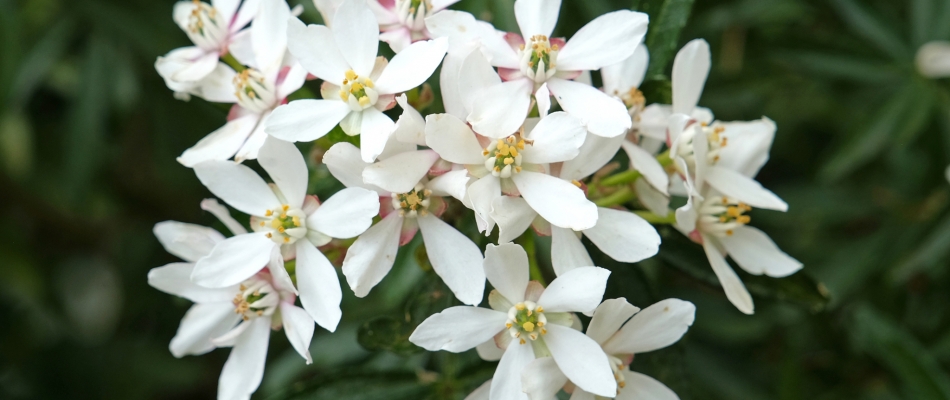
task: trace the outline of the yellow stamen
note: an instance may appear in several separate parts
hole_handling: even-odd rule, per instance
[[[525,322],[522,326],[525,331],[529,332],[533,332],[535,327],[535,325],[531,322]]]
[[[345,72],[346,79],[350,81],[356,80],[358,77],[358,75],[353,70],[349,70]]]

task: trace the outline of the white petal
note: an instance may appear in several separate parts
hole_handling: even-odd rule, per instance
[[[743,284],[732,268],[728,264],[720,251],[712,241],[711,237],[707,235],[702,235],[703,246],[709,261],[715,273],[724,289],[728,299],[734,305],[742,312],[749,315],[754,314],[754,307],[752,298]]]
[[[501,79],[482,52],[476,50],[468,54],[461,65],[457,77],[457,85],[461,99],[466,111],[465,116],[474,109],[474,106],[479,94],[483,90],[496,86],[502,83]]]
[[[684,234],[688,234],[696,229],[696,224],[698,217],[698,213],[696,209],[696,203],[701,201],[691,194],[687,200],[686,204],[676,210],[675,214],[676,220],[676,225],[677,229],[681,230]]]
[[[392,30],[380,32],[380,41],[385,42],[390,46],[394,53],[399,54],[411,45],[412,41],[412,33],[406,27],[398,27]],[[375,3],[369,3],[371,6]]]
[[[420,324],[410,336],[409,341],[418,346],[430,351],[436,351],[443,350],[455,353],[466,351],[490,339],[496,334],[504,329],[507,318],[507,314],[489,309],[469,306],[454,306],[432,315]]]
[[[596,398],[594,394],[587,392],[580,388],[575,388],[575,389],[571,396],[568,400],[595,400]]]
[[[366,5],[364,1],[347,1],[341,4],[333,18],[331,28],[336,46],[353,70],[360,76],[369,76],[373,69],[379,44],[379,32],[376,19],[372,12]]]
[[[493,400],[526,400],[529,398],[523,393],[521,375],[525,367],[532,362],[535,358],[534,352],[531,345],[527,344],[522,345],[513,341],[506,350],[499,363],[493,376],[490,392],[490,398]]]
[[[298,61],[308,72],[321,79],[336,84],[340,84],[345,77],[345,72],[349,69],[349,65],[334,42],[333,34],[328,27],[317,25],[305,25],[298,19],[294,18],[289,21],[288,28],[288,49]]]
[[[331,332],[335,331],[342,315],[340,304],[342,297],[342,293],[335,269],[326,257],[311,243],[307,240],[299,240],[296,245],[297,253],[297,264],[296,271],[301,303],[307,312],[317,324]]]
[[[375,84],[377,90],[382,94],[390,94],[403,92],[421,85],[429,78],[441,62],[446,53],[448,46],[448,39],[440,38],[440,39],[416,42],[397,54],[391,61]]]
[[[479,357],[486,361],[498,361],[503,355],[505,350],[498,347],[494,339],[490,339],[476,346],[476,350]]]
[[[231,216],[229,211],[226,207],[222,205],[214,198],[207,199],[204,199],[200,204],[201,209],[209,212],[213,215],[235,235],[247,233],[247,230]]]
[[[252,215],[262,216],[269,210],[281,204],[272,190],[259,175],[247,166],[228,161],[211,160],[200,163],[194,167],[194,171],[201,182],[216,196],[237,210]]]
[[[314,212],[307,219],[307,228],[315,230],[333,238],[344,239],[352,238],[365,232],[372,224],[373,217],[379,213],[379,196],[375,192],[362,188],[355,187],[344,189],[336,193],[327,200]]]
[[[628,319],[640,310],[640,309],[630,304],[623,298],[609,299],[600,304],[595,311],[586,332],[587,336],[591,337],[594,341],[602,345],[615,334]]]
[[[399,104],[403,111],[398,120],[393,135],[397,140],[408,143],[425,146],[425,132],[426,124],[425,120],[418,111],[409,104],[406,95],[404,94],[396,97],[396,102]]]
[[[722,136],[728,140],[728,145],[720,149],[720,158],[717,164],[718,166],[734,170],[748,177],[754,177],[769,158],[769,150],[772,144],[776,130],[776,124],[770,119],[764,117],[760,120],[745,122],[729,122],[720,124],[725,128]]]
[[[276,90],[277,98],[280,99],[284,99],[298,90],[303,86],[309,73],[298,62],[294,62],[290,67],[286,74],[283,81],[277,86]]]
[[[498,224],[499,232],[498,243],[505,243],[510,242],[517,238],[529,227],[538,215],[522,197],[500,196],[494,199],[492,203],[490,217],[494,222]]]
[[[672,75],[672,90],[673,112],[690,114],[696,106],[700,97],[711,66],[711,57],[708,43],[702,39],[694,39],[685,45],[677,54],[674,60]]]
[[[546,312],[589,312],[595,310],[602,300],[610,271],[597,267],[579,267],[566,272],[550,283],[536,303],[543,306]]]
[[[577,234],[573,230],[551,226],[552,233],[551,246],[552,251],[551,258],[556,275],[559,276],[575,268],[595,265],[594,264]]]
[[[272,248],[277,245],[262,233],[250,233],[231,237],[216,245],[212,253],[198,261],[192,274],[192,280],[197,284],[211,288],[220,288],[235,285],[249,278],[265,267],[270,260]]]
[[[633,89],[638,88],[642,82],[646,74],[649,60],[649,54],[646,45],[640,44],[631,56],[619,63],[608,65],[601,69],[601,73],[605,92],[609,94],[618,95],[626,93]]]
[[[707,172],[706,179],[709,184],[723,194],[727,196],[732,197],[753,207],[767,209],[782,211],[787,211],[788,205],[772,192],[762,187],[758,182],[735,171],[717,166],[711,166]]]
[[[275,73],[279,70],[286,51],[288,38],[288,21],[291,17],[290,9],[286,2],[281,0],[263,0],[251,28],[251,42],[256,57],[257,67],[266,74]]]
[[[215,289],[206,288],[193,283],[190,278],[194,267],[194,263],[172,263],[158,268],[154,268],[148,272],[148,281],[149,285],[164,292],[185,298],[196,303],[227,302],[231,300],[236,292],[234,287]]]
[[[201,139],[197,144],[186,150],[177,158],[178,162],[187,167],[193,167],[199,163],[210,160],[226,160],[231,158],[241,147],[258,124],[261,116],[254,114],[250,114],[227,122],[225,125]]]
[[[553,32],[558,19],[561,4],[561,0],[517,0],[514,7],[515,11],[515,15],[523,37],[526,40],[535,35],[542,35],[550,37]]]
[[[309,172],[302,154],[293,144],[276,138],[268,138],[260,150],[258,156],[258,161],[267,172],[291,207],[296,208],[302,207],[307,190]]]
[[[361,112],[362,115],[359,132],[361,136],[360,140],[361,148],[361,156],[364,162],[373,162],[384,150],[386,145],[395,129],[395,124],[390,117],[373,107],[369,107]]]
[[[517,186],[523,197],[539,215],[555,226],[577,230],[589,229],[597,223],[597,212],[596,205],[589,201],[581,189],[569,182],[545,174],[528,171],[523,171],[512,176],[512,179]]]
[[[403,220],[397,213],[393,212],[388,215],[361,235],[348,250],[343,263],[342,270],[350,287],[358,297],[365,297],[373,287],[381,281],[392,267],[398,250],[399,238]]]
[[[295,295],[299,295],[297,289],[294,285],[293,280],[286,269],[284,262],[284,251],[282,251],[281,246],[274,246],[271,250],[270,260],[268,265],[268,269],[272,275],[273,288],[284,291],[291,292]],[[296,249],[292,250],[293,255],[288,255],[288,259],[292,256],[296,257]]]
[[[482,265],[483,260],[481,252],[474,242],[454,228],[433,215],[429,214],[417,218],[420,230],[422,234],[427,254],[434,270],[438,274],[459,300],[465,304],[476,305],[480,303],[483,296],[485,280],[485,272]]]
[[[473,211],[481,218],[488,223],[485,233],[488,234],[493,229],[494,223],[491,217],[493,201],[502,195],[500,181],[498,178],[489,174],[473,182],[469,187],[467,193],[471,201]]]
[[[604,208],[598,208],[598,223],[593,228],[583,231],[585,235],[602,251],[615,260],[629,263],[638,262],[657,254],[661,240],[659,235],[654,227],[642,218],[629,211]]]
[[[630,159],[631,168],[639,171],[649,184],[662,193],[668,195],[669,177],[667,173],[654,156],[633,143],[625,141],[621,144]]]
[[[529,111],[532,82],[525,79],[505,82],[479,91],[467,120],[471,124],[474,131],[485,136],[496,138],[503,138],[513,134],[521,127]]]
[[[270,318],[257,318],[248,322],[251,326],[241,334],[233,348],[224,366],[219,379],[218,394],[218,399],[247,399],[259,386],[263,376],[270,333]]]
[[[647,14],[625,10],[620,10],[601,15],[580,29],[564,46],[558,55],[557,69],[565,71],[594,70],[623,61],[632,55],[637,48],[641,44],[646,33],[649,20]]]
[[[659,141],[663,143],[667,142],[667,130],[669,123],[669,119],[672,114],[672,106],[654,103],[646,106],[640,114],[640,120],[637,125],[638,132],[645,137]],[[676,136],[671,136],[670,139],[674,140]]]
[[[780,250],[774,242],[763,232],[751,226],[743,226],[733,229],[732,234],[719,239],[728,254],[741,267],[748,272],[757,275],[763,274],[773,277],[784,277],[792,274],[803,268],[801,263]]]
[[[164,221],[154,225],[153,232],[158,240],[169,253],[187,261],[194,262],[210,253],[215,244],[225,239],[223,235],[212,228],[174,221]]]
[[[433,149],[444,159],[450,162],[460,164],[479,164],[484,162],[483,150],[474,133],[465,122],[450,114],[431,114],[426,117],[425,133],[426,137],[426,145]]]
[[[484,266],[486,276],[492,286],[510,302],[514,304],[521,302],[525,299],[525,293],[529,280],[529,265],[526,251],[519,245],[507,243],[496,246],[491,244],[486,247]]]
[[[637,180],[634,184],[634,188],[639,202],[641,202],[647,210],[657,215],[668,215],[670,212],[669,206],[670,198],[659,191],[644,180]]]
[[[363,161],[360,154],[360,149],[350,143],[345,142],[341,142],[332,146],[323,156],[323,162],[328,168],[333,176],[347,187],[359,187],[375,191],[382,196],[388,196],[389,193],[380,188],[376,187],[372,185],[364,184],[362,176],[363,170],[370,164]]]
[[[552,357],[543,357],[534,360],[523,369],[521,376],[523,390],[531,400],[549,400],[557,398],[557,394],[569,379],[563,374],[555,361]]]
[[[218,62],[214,69],[206,76],[196,83],[188,92],[196,96],[211,102],[230,103],[236,103],[237,99],[234,93],[233,79],[237,73],[224,63]]]
[[[401,153],[368,166],[363,171],[363,179],[366,184],[375,185],[393,193],[406,193],[412,190],[427,173],[434,163],[439,159],[439,155],[434,151],[430,150],[420,150],[412,152]]]
[[[537,104],[539,115],[542,119],[548,115],[552,105],[551,100],[551,95],[546,83],[538,88],[535,93],[535,97]]]
[[[548,333],[544,337],[544,341],[561,371],[576,385],[586,391],[597,395],[609,397],[617,394],[617,383],[610,368],[607,356],[598,344],[592,339],[574,329],[556,324],[547,324]]]
[[[552,93],[557,101],[566,112],[581,119],[591,133],[601,136],[610,137],[622,135],[633,125],[626,107],[621,101],[585,84],[554,78],[547,82]]]
[[[450,171],[432,179],[425,187],[432,191],[432,196],[441,197],[451,196],[462,202],[466,195],[467,186],[471,178],[468,174],[467,170],[462,169],[460,170]]]
[[[169,346],[171,353],[176,357],[182,357],[186,355],[202,355],[212,350],[216,347],[211,340],[228,332],[239,322],[241,316],[234,312],[234,308],[230,301],[226,301],[193,305],[185,314],[178,329]]]
[[[334,100],[320,100],[305,99],[294,101],[276,108],[269,117],[265,129],[267,133],[279,139],[295,142],[299,141],[306,142],[312,141],[324,136],[345,118],[351,111],[345,102]]]
[[[535,141],[530,147],[525,148],[522,152],[523,162],[535,164],[543,164],[568,160],[575,158],[579,153],[579,149],[583,145],[587,132],[580,119],[563,112],[555,112],[540,120],[527,136],[527,139]]]
[[[490,400],[490,396],[491,380],[488,380],[477,388],[467,396],[466,396],[464,400]],[[500,360],[500,354],[499,357]]]
[[[636,314],[623,327],[620,331],[604,344],[604,350],[612,354],[638,354],[664,348],[676,342],[684,335],[695,319],[695,307],[692,303],[677,299],[666,299],[650,306]]]
[[[179,54],[170,53],[164,58],[160,58],[156,66],[160,73],[164,73],[168,75],[168,79],[178,82],[198,82],[210,74],[215,69],[218,64],[218,55],[213,52],[208,53],[202,53],[199,57],[191,59],[185,59]]]
[[[256,159],[258,156],[260,149],[269,136],[265,131],[267,121],[271,113],[270,111],[267,111],[263,114],[261,114],[261,118],[254,130],[234,156],[234,161],[240,163],[245,160]]]
[[[463,56],[449,52],[443,60],[439,77],[440,89],[442,96],[443,105],[446,112],[455,116],[463,119],[467,117],[468,111],[462,101],[462,95],[459,90],[459,70],[462,68]]]
[[[304,310],[289,303],[280,303],[280,309],[282,320],[282,325],[288,340],[292,346],[306,361],[308,365],[312,363],[312,358],[309,349],[314,331],[314,321]]]
[[[616,398],[618,400],[679,400],[679,397],[670,389],[660,382],[649,376],[628,370],[624,370],[623,373],[626,384],[625,388],[620,391]]]
[[[575,158],[566,161],[562,164],[561,171],[559,176],[563,179],[568,180],[581,180],[591,175],[600,169],[612,160],[624,141],[624,135],[608,138],[595,135],[586,135],[586,139],[580,148],[579,153]]]
[[[211,0],[211,4],[217,11],[221,13],[221,17],[226,21],[230,21],[237,11],[239,6],[240,2],[239,0]],[[254,11],[256,12],[256,8]]]

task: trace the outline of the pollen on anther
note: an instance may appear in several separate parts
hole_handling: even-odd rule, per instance
[[[727,230],[726,233],[727,236],[732,236],[733,234],[733,230]]]
[[[289,210],[289,205],[283,205],[282,208],[283,212],[284,210],[285,212]]]
[[[266,237],[268,238],[272,238],[272,233],[268,232],[267,234],[266,232]]]
[[[283,240],[285,243],[289,243],[290,242],[290,238],[288,237],[284,237]]]
[[[273,215],[273,211],[272,210],[268,210],[265,212],[265,216],[269,217]]]

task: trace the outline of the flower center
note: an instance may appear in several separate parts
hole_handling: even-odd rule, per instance
[[[702,134],[706,135],[708,149],[706,155],[706,162],[711,165],[717,163],[720,157],[721,149],[727,146],[727,138],[722,135],[725,129],[723,126],[710,127],[704,123],[695,125],[683,132],[680,146],[677,151],[678,155],[686,161],[689,168],[695,168],[696,161],[695,156],[694,140],[696,134]],[[687,171],[679,171],[685,174]]]
[[[261,113],[273,108],[277,104],[276,89],[273,83],[268,81],[262,73],[254,69],[249,68],[242,71],[233,78],[233,84],[235,88],[235,95],[240,105],[244,108],[257,113]]]
[[[301,209],[292,209],[287,205],[283,205],[281,208],[266,211],[264,219],[260,220],[258,231],[265,231],[267,237],[279,244],[291,244],[307,235],[306,222],[306,215]]]
[[[352,111],[361,111],[374,105],[378,99],[378,94],[374,89],[374,82],[368,77],[361,77],[351,70],[346,71],[346,79],[343,80],[343,84],[339,93],[342,100],[348,103]]]
[[[210,49],[217,48],[226,38],[228,34],[228,30],[227,21],[223,21],[215,8],[208,4],[197,0],[193,0],[193,8],[188,18],[187,34],[198,47],[205,49]]]
[[[414,218],[418,216],[424,216],[428,214],[428,208],[430,204],[431,191],[424,188],[421,183],[416,185],[414,189],[406,193],[398,194],[392,194],[392,202],[394,209],[399,210],[399,216]]]
[[[700,215],[699,221],[702,231],[722,237],[732,235],[735,228],[748,224],[752,218],[744,213],[751,211],[751,207],[734,199],[726,197],[717,196],[708,198],[704,201],[699,211]]]
[[[521,72],[538,84],[543,83],[556,74],[556,66],[557,56],[559,49],[558,45],[551,45],[549,38],[543,35],[535,35],[529,39],[527,43],[521,47]]]
[[[420,31],[425,28],[425,18],[429,16],[432,10],[432,5],[430,0],[396,0],[395,9],[400,22],[411,30]]]
[[[280,299],[279,293],[265,280],[255,277],[242,282],[239,288],[239,291],[232,301],[235,308],[235,313],[241,315],[244,321],[266,315],[272,315],[278,306]]]
[[[520,135],[513,135],[503,139],[499,139],[491,143],[483,152],[485,159],[484,166],[490,170],[493,176],[504,178],[509,178],[514,174],[521,172],[522,168],[522,155],[519,153],[527,146],[533,143],[520,138]]]
[[[535,303],[530,301],[525,301],[515,305],[509,309],[506,324],[509,334],[514,338],[518,338],[520,344],[526,344],[526,338],[532,341],[536,340],[542,335],[547,333],[545,327],[547,320],[543,312],[543,308]]]
[[[621,94],[615,93],[624,103],[632,115],[636,112],[640,111],[644,108],[646,100],[643,94],[639,89],[635,88],[631,88],[628,92]]]

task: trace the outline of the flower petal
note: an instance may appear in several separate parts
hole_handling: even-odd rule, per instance
[[[514,5],[515,15],[523,37],[526,39],[536,35],[542,35],[550,37],[553,32],[558,19],[561,4],[561,0],[517,0]]]
[[[363,180],[366,184],[375,185],[393,193],[406,193],[412,190],[428,172],[431,167],[439,158],[439,154],[432,150],[420,150],[416,151],[401,153],[386,159],[367,166],[362,172]]]
[[[379,213],[379,196],[373,191],[357,187],[342,189],[325,201],[316,211],[309,215],[306,222],[309,229],[315,230],[333,238],[346,239],[358,236],[367,230],[372,224],[373,217]]]
[[[262,216],[269,210],[281,204],[272,190],[259,175],[247,166],[228,161],[211,160],[197,164],[193,169],[201,182],[216,196],[237,210],[251,215]]]
[[[507,243],[512,241],[518,237],[529,227],[538,215],[524,199],[520,197],[504,196],[499,196],[492,201],[490,217],[494,222],[498,224],[499,232],[498,243]]]
[[[566,272],[575,268],[594,265],[586,249],[575,231],[568,229],[552,226],[551,253],[552,265],[557,276],[561,276]]]
[[[228,332],[240,321],[240,315],[235,313],[233,304],[227,300],[226,301],[201,304],[195,304],[186,312],[176,333],[169,345],[169,349],[174,356],[179,358],[188,355],[202,355],[212,350],[216,347],[211,340]]]
[[[685,45],[677,54],[674,60],[672,75],[672,91],[673,113],[691,114],[698,103],[711,65],[711,57],[708,43],[702,39],[694,39]]]
[[[595,400],[596,398],[594,394],[587,392],[580,388],[575,388],[575,389],[571,396],[568,400]]]
[[[770,119],[764,116],[762,119],[748,122],[729,122],[720,124],[726,129],[722,134],[723,139],[728,141],[728,146],[723,147],[720,151],[718,166],[734,170],[748,177],[754,177],[764,165],[769,157],[769,150],[772,144],[776,130],[776,124]]]
[[[306,361],[307,365],[312,364],[312,358],[309,349],[314,331],[314,320],[301,308],[297,307],[290,303],[282,302],[280,305],[280,311],[282,319],[282,325],[288,340],[292,346]]]
[[[345,73],[349,68],[349,64],[335,44],[333,34],[329,28],[319,25],[306,25],[297,18],[292,18],[288,24],[288,50],[309,73],[323,80],[339,85],[345,77]]]
[[[321,100],[304,99],[293,101],[287,104],[277,107],[271,114],[265,127],[265,132],[279,139],[294,142],[309,142],[324,136],[345,118],[351,111],[348,105],[342,101],[332,100]]]
[[[580,118],[590,132],[599,136],[610,137],[622,135],[633,125],[626,107],[621,101],[585,84],[554,78],[546,82],[557,101],[566,112],[576,117]]]
[[[432,191],[432,196],[441,197],[451,196],[461,201],[465,198],[468,184],[471,178],[468,174],[467,170],[461,169],[460,170],[450,171],[432,179],[425,187]]]
[[[271,112],[268,111],[261,115],[261,118],[254,130],[234,156],[234,161],[240,163],[245,160],[256,159],[258,156],[260,149],[269,136],[265,131],[266,124]]]
[[[479,304],[483,297],[485,278],[485,272],[482,265],[483,259],[481,252],[474,242],[454,228],[430,213],[417,218],[420,230],[422,234],[427,254],[434,270],[442,279],[460,301],[466,304],[475,305]]]
[[[641,202],[647,210],[657,215],[668,215],[670,212],[669,206],[670,198],[659,191],[644,180],[637,180],[634,184],[634,188],[639,202]]]
[[[585,141],[581,147],[577,156],[563,163],[559,174],[560,178],[567,180],[581,180],[593,174],[612,160],[624,141],[624,135],[608,138],[595,135],[586,135]]]
[[[525,344],[519,344],[513,341],[511,345],[509,345],[496,368],[490,389],[490,399],[495,400],[526,400],[529,398],[523,392],[521,375],[525,367],[532,362],[535,358],[534,352],[531,345]]]
[[[258,318],[247,322],[250,326],[239,336],[224,366],[219,379],[218,392],[218,399],[248,399],[252,393],[256,391],[259,386],[263,376],[271,328],[270,318]]]
[[[632,142],[624,141],[622,145],[630,160],[631,168],[639,171],[649,184],[662,193],[668,195],[669,177],[667,173],[654,156],[641,148]]]
[[[385,69],[375,84],[377,91],[382,94],[391,94],[403,92],[421,85],[429,78],[441,62],[446,53],[448,46],[448,39],[442,38],[434,40],[422,41],[414,43],[396,55]]]
[[[649,19],[648,14],[626,10],[620,10],[601,15],[583,27],[573,35],[558,54],[557,69],[563,71],[595,70],[623,61],[631,56],[642,43],[647,30]]]
[[[496,343],[494,339],[490,339],[476,346],[476,350],[479,357],[486,361],[498,361],[503,355],[505,350],[499,347]]]
[[[280,68],[286,52],[288,37],[288,21],[291,17],[291,11],[285,0],[263,0],[259,7],[258,12],[251,27],[251,42],[256,58],[256,68],[263,71],[265,75],[276,74]]]
[[[597,207],[587,199],[583,191],[569,182],[544,174],[525,170],[512,176],[512,179],[525,200],[546,220],[556,226],[578,230],[589,229],[597,223]]]
[[[468,395],[464,400],[490,400],[490,396],[491,380],[488,380],[481,385]],[[499,357],[500,360],[500,354]]]
[[[384,151],[385,147],[396,127],[391,118],[374,107],[370,107],[361,112],[362,116],[359,131],[360,135],[361,155],[364,162],[373,162]]]
[[[456,85],[458,89],[466,111],[465,116],[474,109],[474,105],[480,92],[485,89],[501,84],[502,80],[482,52],[477,50],[469,53],[462,63],[458,72]]]
[[[159,241],[168,252],[186,261],[193,262],[209,254],[217,242],[225,240],[224,236],[215,229],[198,225],[173,221],[164,221],[154,225],[153,232]]]
[[[618,400],[679,400],[679,397],[670,389],[660,382],[653,378],[643,374],[628,370],[624,370],[623,373],[626,385],[615,398]]]
[[[191,281],[191,276],[195,263],[172,263],[158,268],[154,268],[148,272],[148,284],[153,287],[164,292],[185,298],[196,303],[229,302],[236,292],[234,287],[215,289],[206,288],[198,285]]]
[[[604,89],[606,93],[614,95],[619,95],[627,93],[632,89],[638,88],[644,79],[649,61],[649,54],[645,44],[640,44],[636,49],[632,55],[623,61],[603,67],[601,71]]]
[[[381,32],[379,37],[380,41],[386,42],[389,45],[393,52],[398,54],[410,46],[412,42],[412,34],[406,27],[398,27],[388,31]],[[374,3],[368,3],[372,6]]]
[[[450,114],[432,114],[427,116],[425,129],[426,145],[433,149],[444,159],[450,162],[460,164],[480,164],[484,162],[483,149],[479,143],[474,132],[465,123],[455,116]]]
[[[393,134],[397,140],[408,143],[425,146],[426,144],[425,140],[426,122],[422,116],[413,106],[409,104],[406,95],[404,94],[396,97],[396,101],[403,111],[396,123],[396,127]]]
[[[418,326],[409,338],[410,342],[427,350],[432,351],[444,350],[455,353],[466,351],[491,339],[496,334],[504,329],[507,318],[507,314],[489,309],[469,306],[454,306],[446,309],[429,317]]]
[[[370,164],[363,161],[361,157],[359,148],[350,143],[345,142],[341,142],[332,146],[324,155],[322,161],[326,165],[333,176],[347,187],[358,187],[375,191],[382,196],[387,196],[390,194],[382,189],[372,185],[363,183],[362,171]]]
[[[507,243],[496,246],[490,243],[486,248],[485,253],[484,268],[487,278],[494,288],[513,304],[524,301],[526,289],[529,281],[528,260],[526,252],[520,245]]]
[[[467,119],[475,132],[493,138],[503,138],[513,134],[521,127],[529,111],[532,82],[525,79],[521,79],[502,83],[479,91],[477,97],[473,103],[471,113]]]
[[[780,250],[777,246],[765,233],[758,229],[750,226],[742,226],[733,229],[732,234],[719,239],[728,254],[741,267],[748,272],[757,275],[763,274],[773,277],[786,277],[802,269],[801,263]]]
[[[258,154],[258,161],[278,187],[290,206],[294,208],[302,207],[307,192],[309,172],[302,154],[293,144],[279,139],[270,137],[265,141]]]
[[[601,396],[610,397],[617,394],[617,383],[611,370],[607,356],[598,344],[592,339],[582,333],[571,328],[555,324],[547,324],[548,333],[544,336],[544,341],[561,371],[574,384],[586,391]]]
[[[586,334],[596,342],[602,345],[615,334],[628,319],[640,310],[640,309],[628,303],[626,299],[622,298],[605,300],[596,309],[588,326]]]
[[[380,282],[391,269],[398,251],[399,237],[404,219],[394,212],[388,215],[360,236],[347,251],[342,267],[343,272],[350,287],[358,297],[365,297],[374,286]]]
[[[612,354],[637,354],[660,349],[671,345],[676,342],[684,335],[695,319],[695,306],[690,302],[677,299],[666,299],[650,306],[635,315],[611,338],[604,345],[604,350]]]
[[[722,285],[727,297],[732,304],[736,306],[738,310],[746,314],[750,315],[754,313],[754,305],[751,296],[739,278],[731,267],[726,261],[722,253],[712,241],[713,239],[707,235],[702,235],[704,249],[714,272]]]
[[[580,119],[563,112],[555,112],[541,119],[535,127],[526,135],[528,140],[533,140],[533,144],[522,151],[523,162],[535,164],[543,164],[568,160],[575,158],[579,153],[579,149],[583,145],[587,132]]]
[[[498,178],[489,174],[471,183],[467,191],[468,196],[471,201],[472,208],[479,218],[482,218],[487,224],[485,231],[486,235],[490,233],[494,226],[494,222],[491,218],[492,208],[493,201],[502,195],[500,181]]]
[[[776,195],[763,187],[755,180],[732,170],[718,166],[710,166],[706,175],[706,180],[709,184],[723,194],[736,199],[753,207],[767,209],[782,211],[787,211],[788,205]]]
[[[585,235],[602,251],[616,261],[631,263],[638,262],[657,254],[661,242],[660,237],[655,228],[642,218],[629,211],[604,208],[598,208],[598,223],[594,227],[584,231]]]
[[[210,160],[226,160],[234,156],[254,130],[260,120],[260,115],[250,114],[227,122],[225,125],[201,139],[197,144],[186,150],[177,158],[178,162],[187,167],[193,167],[199,163]]]
[[[336,271],[332,264],[327,259],[314,245],[307,240],[299,240],[296,245],[297,253],[297,264],[296,271],[301,303],[307,312],[317,324],[331,332],[335,331],[342,315],[340,305],[342,298],[342,293]]]
[[[521,376],[523,390],[531,400],[549,400],[557,398],[557,394],[568,381],[568,378],[563,374],[555,361],[552,357],[543,357],[534,360],[523,369]]]
[[[579,267],[566,272],[550,283],[536,303],[543,306],[546,312],[589,312],[595,310],[602,300],[610,271],[597,267]]]
[[[266,266],[270,260],[271,250],[276,244],[263,233],[250,233],[234,236],[217,244],[211,253],[197,262],[191,277],[196,284],[210,288],[221,288],[238,284],[254,275]]]
[[[379,31],[375,16],[363,1],[347,1],[341,4],[333,18],[331,28],[336,46],[353,70],[360,76],[370,76],[374,66],[379,44]]]

